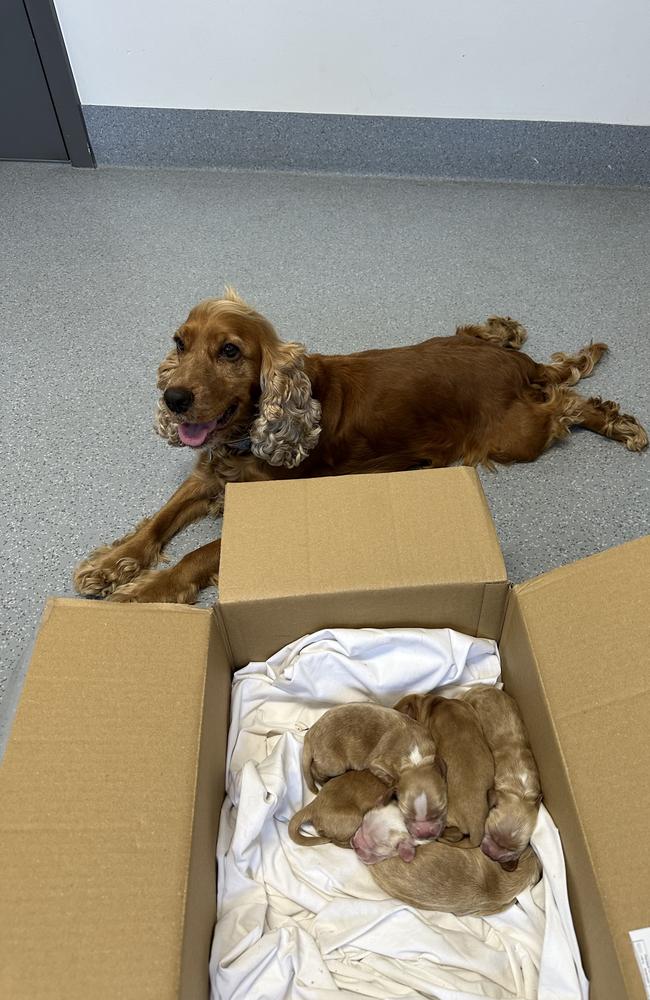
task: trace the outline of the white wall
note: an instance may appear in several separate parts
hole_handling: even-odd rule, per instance
[[[465,117],[650,124],[650,0],[310,0],[55,0],[83,104],[447,117]]]

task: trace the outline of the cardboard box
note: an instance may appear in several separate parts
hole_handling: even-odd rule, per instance
[[[511,589],[479,478],[468,468],[232,486],[227,489],[220,602],[214,612],[164,605],[122,605],[66,600],[51,600],[44,615],[0,777],[0,996],[20,1000],[115,1000],[195,1000],[208,994],[208,956],[215,913],[215,839],[222,796],[231,669],[267,656],[299,636],[325,626],[446,626],[499,640],[507,689],[517,698],[529,730],[547,802],[563,836],[573,913],[594,1000],[646,996],[628,932],[650,925],[650,882],[646,830],[650,820],[650,685],[647,668],[647,607],[650,590],[650,538],[633,542]]]

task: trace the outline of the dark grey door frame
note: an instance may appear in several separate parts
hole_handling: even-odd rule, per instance
[[[23,0],[50,93],[52,101],[71,164],[80,167],[95,167],[95,160],[89,140],[77,90],[60,26],[52,0]]]

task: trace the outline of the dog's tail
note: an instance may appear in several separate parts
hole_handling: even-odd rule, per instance
[[[315,794],[319,791],[314,778],[312,767],[313,759],[313,753],[311,749],[311,742],[308,731],[305,737],[302,756],[302,767],[304,778],[309,789]]]
[[[330,838],[314,836],[306,836],[300,832],[302,824],[310,821],[311,817],[311,805],[310,803],[294,815],[290,821],[288,827],[289,836],[297,844],[303,846],[315,846],[330,843]]]

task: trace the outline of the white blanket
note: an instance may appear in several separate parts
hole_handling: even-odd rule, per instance
[[[442,629],[324,630],[290,644],[265,663],[253,663],[235,674],[228,752],[227,788],[218,841],[218,920],[209,968],[214,1000],[252,1000],[429,997],[438,1000],[474,1000],[481,997],[520,1000],[582,1000],[589,995],[568,906],[564,863],[558,832],[543,806],[532,842],[544,866],[544,878],[505,912],[490,918],[458,918],[448,914],[419,910],[386,897],[353,852],[328,845],[311,848],[296,845],[288,838],[287,823],[292,814],[312,797],[302,782],[300,759],[304,731],[328,708],[345,703],[371,700],[390,707],[406,692],[425,692],[445,684],[445,694],[455,693],[461,685],[499,682],[500,664],[496,643]]]

